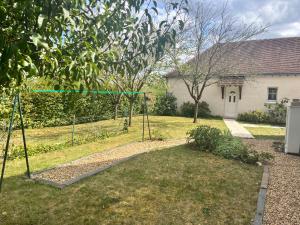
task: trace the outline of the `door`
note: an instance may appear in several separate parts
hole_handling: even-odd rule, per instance
[[[224,117],[227,118],[235,118],[237,117],[237,113],[238,95],[238,88],[236,87],[226,87],[226,91],[225,106],[225,113]]]

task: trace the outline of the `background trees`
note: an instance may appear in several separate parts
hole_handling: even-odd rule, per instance
[[[231,15],[226,2],[221,7],[211,2],[203,1],[199,1],[189,5],[188,9],[189,13],[185,16],[186,24],[185,29],[177,37],[177,46],[169,51],[169,58],[172,66],[175,70],[177,74],[184,82],[189,93],[195,104],[194,111],[194,123],[197,123],[199,105],[205,88],[218,82],[218,78],[222,75],[230,73],[234,74],[235,69],[233,63],[226,61],[226,57],[236,49],[242,45],[243,41],[250,39],[264,31],[266,28],[255,23],[248,24]]]
[[[174,0],[166,1],[144,0],[117,1],[113,0],[58,0],[27,0],[15,2],[7,0],[2,0],[0,4],[0,91],[11,90],[16,87],[20,88],[27,81],[32,78],[41,77],[51,80],[51,85],[56,89],[103,89],[102,83],[98,81],[103,79],[105,74],[112,73],[116,81],[123,81],[115,88],[125,91],[132,91],[141,90],[151,71],[151,67],[161,58],[166,47],[174,43],[177,26],[183,27],[180,15],[185,9],[188,0]],[[137,96],[126,96],[130,102],[130,115],[132,115],[133,104]],[[115,99],[115,108],[117,109],[120,99]]]
[[[176,33],[172,25],[178,22],[177,13],[181,11],[185,1],[177,1],[162,3],[152,0],[145,1],[137,0],[126,1],[102,0],[75,1],[69,0],[48,0],[42,1],[36,0],[14,1],[3,0],[0,4],[0,62],[1,86],[8,86],[15,80],[18,87],[25,80],[34,76],[49,77],[57,82],[55,88],[66,87],[93,88],[98,85],[96,81],[101,75],[101,71],[115,69],[120,72],[133,65],[127,62],[139,56],[151,55],[157,58],[162,54],[166,43],[172,42]],[[175,13],[172,19],[166,17],[160,13],[164,7],[171,7]],[[159,23],[159,29],[153,30],[154,23]]]

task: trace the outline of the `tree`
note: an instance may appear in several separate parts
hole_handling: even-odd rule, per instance
[[[141,90],[144,86],[151,74],[152,70],[152,65],[147,67],[148,68],[143,68],[137,61],[136,63],[136,67],[132,67],[135,69],[125,71],[125,73],[118,75],[120,76],[115,77],[115,83],[124,94],[124,95],[127,99],[129,103],[129,117],[128,126],[132,126],[132,120],[134,108],[134,104],[135,104],[137,100],[139,95],[137,94],[132,94],[135,92],[140,92]]]
[[[163,43],[170,42],[171,36],[175,34],[171,24],[178,19],[171,20],[159,20],[161,4],[154,0],[133,0],[129,1],[101,0],[76,1],[70,0],[47,0],[43,1],[35,0],[14,1],[2,0],[0,4],[0,85],[7,87],[15,80],[17,86],[30,77],[37,76],[48,77],[57,82],[54,88],[67,87],[94,88],[97,84],[97,79],[102,75],[101,71],[107,71],[115,69],[121,72],[131,65],[126,62],[138,56],[153,55],[157,57],[163,53]],[[181,4],[175,0],[171,4],[175,11],[181,11]],[[152,29],[154,20],[161,22],[159,31]]]
[[[203,95],[205,88],[218,82],[220,76],[229,73],[234,74],[235,67],[226,59],[233,51],[241,46],[245,40],[252,38],[258,34],[262,33],[266,27],[259,26],[255,23],[245,24],[237,18],[232,17],[225,2],[222,7],[218,7],[212,3],[207,3],[205,0],[200,2],[195,2],[189,6],[189,14],[185,17],[187,25],[183,31],[177,38],[177,46],[169,50],[169,55],[171,63],[177,74],[183,81],[189,93],[195,104],[194,111],[194,123],[197,123],[199,104]],[[188,60],[191,55],[195,57]]]
[[[120,106],[123,95],[122,91],[120,87],[114,83],[113,77],[115,77],[112,74],[104,73],[103,78],[98,80],[99,86],[97,87],[102,87],[110,93],[108,95],[113,105],[114,109],[114,114],[113,118],[115,121],[118,117],[119,106]]]
[[[159,21],[157,17],[155,22],[149,22],[149,27],[146,22],[149,18],[146,10],[145,15],[139,18],[145,33],[150,33],[150,36],[143,36],[142,39],[134,41],[130,48],[133,51],[123,51],[120,48],[121,56],[121,60],[126,59],[126,68],[122,70],[118,70],[118,67],[114,70],[116,75],[114,81],[117,86],[124,92],[140,92],[149,79],[154,73],[156,65],[163,57],[165,53],[165,49],[175,44],[176,30],[182,30],[184,25],[182,20],[178,19],[182,13],[187,10],[184,6],[188,3],[182,0],[177,3],[169,2],[171,3],[166,3],[164,16]],[[129,100],[129,126],[132,126],[132,118],[134,109],[134,105],[139,95],[135,94],[125,93],[124,96]],[[139,47],[137,47],[137,43],[142,43],[142,47],[144,50],[143,54],[139,54]]]

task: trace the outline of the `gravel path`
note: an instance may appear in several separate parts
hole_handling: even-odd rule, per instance
[[[271,152],[275,157],[273,162],[270,163],[270,175],[268,188],[267,193],[266,203],[264,215],[264,225],[300,225],[300,157],[298,156],[289,155],[279,152],[275,152],[272,146],[272,141],[262,140],[244,140],[248,143],[253,144],[256,149],[259,150]]]
[[[69,181],[75,180],[77,181],[87,176],[94,174],[94,171],[99,171],[103,168],[104,169],[113,164],[117,162],[133,156],[142,153],[174,146],[180,145],[186,143],[185,139],[181,140],[154,141],[137,142],[118,147],[98,153],[93,154],[71,162],[57,166],[57,167],[36,173],[32,175],[32,179],[46,182],[55,186],[62,187],[74,182]]]

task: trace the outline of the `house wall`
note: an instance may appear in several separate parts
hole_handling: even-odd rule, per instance
[[[209,107],[213,115],[219,115],[223,116],[224,106],[224,101],[221,97],[221,88],[217,85],[212,85],[204,89],[202,100],[200,101],[206,101],[209,105]],[[168,91],[174,94],[177,99],[177,104],[179,109],[184,102],[194,102],[194,100],[190,97],[189,93],[185,84],[181,79],[177,78],[168,78]]]
[[[278,87],[277,100],[279,101],[284,98],[293,99],[300,99],[300,76],[288,75],[290,76],[266,75],[264,76],[257,76],[249,81],[245,81],[242,91],[242,97],[240,101],[238,98],[237,107],[237,113],[241,113],[246,112],[253,110],[266,110],[265,106],[266,102],[271,104],[275,102],[268,102],[268,87]],[[206,101],[209,105],[211,111],[213,115],[217,115],[224,116],[225,101],[226,95],[224,99],[221,98],[221,89],[217,84],[206,88],[204,91],[202,101]],[[183,103],[188,101],[193,102],[184,83],[181,79],[177,78],[168,78],[169,91],[175,95],[177,99],[177,103],[179,107]]]

